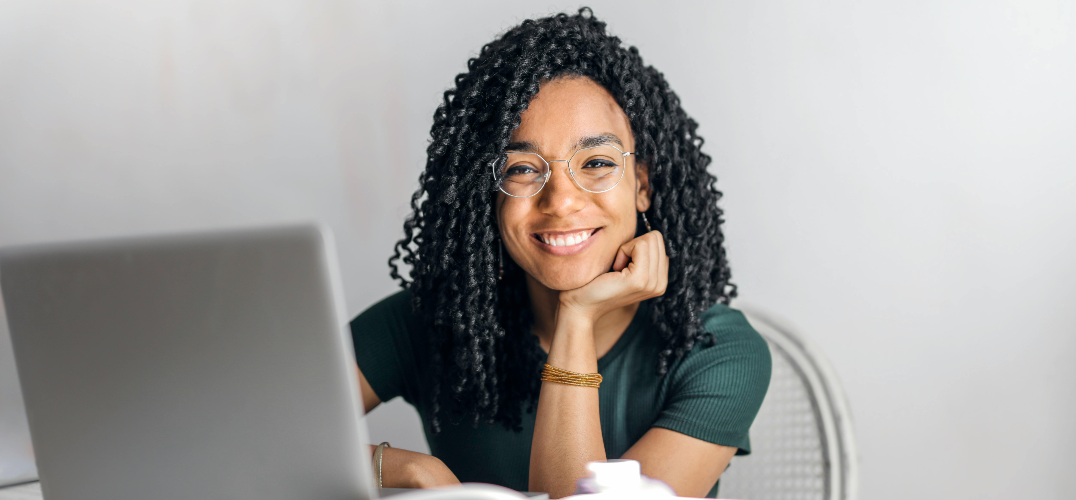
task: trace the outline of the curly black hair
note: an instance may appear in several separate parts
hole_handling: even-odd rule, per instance
[[[713,341],[700,327],[698,315],[717,302],[726,303],[736,295],[723,245],[722,211],[716,204],[723,194],[715,188],[716,178],[706,170],[712,159],[700,150],[704,142],[661,73],[644,63],[635,47],[625,48],[586,7],[575,15],[561,14],[523,22],[483,47],[479,55],[468,60],[467,71],[454,77],[455,87],[446,91],[434,115],[426,166],[411,202],[412,212],[404,222],[404,237],[397,242],[389,262],[392,277],[411,292],[414,310],[424,320],[431,349],[432,390],[430,396],[433,432],[440,432],[442,410],[448,410],[452,421],[468,418],[474,422],[498,423],[519,431],[523,411],[534,411],[540,386],[539,375],[543,354],[531,329],[533,321],[522,269],[506,257],[503,263],[503,279],[499,280],[500,246],[494,201],[498,190],[490,167],[504,160],[506,147],[522,113],[544,83],[560,77],[588,77],[609,91],[629,118],[639,159],[647,164],[653,201],[646,215],[652,226],[663,233],[670,262],[667,292],[649,302],[650,320],[665,345],[656,355],[657,373],[661,375],[699,341]],[[410,267],[410,279],[401,275],[401,263]]]

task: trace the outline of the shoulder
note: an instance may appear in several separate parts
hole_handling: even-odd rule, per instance
[[[744,314],[739,310],[724,304],[716,303],[700,316],[700,324],[702,329],[714,337],[714,346],[727,349],[743,350],[745,354],[766,355],[767,359],[769,350],[764,339],[751,325]]]
[[[751,325],[742,312],[719,302],[700,315],[700,325],[703,331],[711,335],[714,342],[700,341],[676,363],[670,373],[679,386],[706,386],[718,384],[729,389],[736,387],[747,393],[764,393],[768,387],[771,370],[770,350],[765,340]]]
[[[404,289],[390,295],[369,307],[349,322],[350,330],[357,349],[374,347],[383,352],[387,350],[410,352],[421,343],[421,339],[412,338],[422,334],[421,320],[413,311],[410,291]]]
[[[354,337],[374,335],[384,332],[394,336],[400,332],[410,330],[415,319],[412,310],[410,291],[404,289],[390,295],[369,307],[350,321],[350,328]]]
[[[411,295],[408,289],[403,289],[388,296],[370,306],[356,317],[352,322],[359,321],[361,318],[373,316],[390,316],[409,315],[411,312]]]
[[[356,361],[364,376],[381,399],[385,401],[402,394],[408,401],[417,401],[417,369],[421,364],[418,358],[423,355],[422,342],[415,338],[422,330],[417,316],[412,313],[411,294],[406,290],[401,290],[372,305],[349,322]]]
[[[713,337],[713,342],[700,341],[672,365],[668,373],[668,390],[662,415],[654,425],[666,428],[709,442],[739,448],[738,454],[750,453],[749,429],[761,405],[769,386],[771,371],[770,351],[766,342],[741,312],[722,304],[716,304],[700,316],[701,328]]]

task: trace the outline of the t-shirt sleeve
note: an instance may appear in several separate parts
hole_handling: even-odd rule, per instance
[[[415,354],[411,337],[417,321],[412,312],[409,293],[405,290],[392,295],[369,307],[350,322],[350,329],[354,345],[356,362],[359,368],[381,401],[386,402],[398,396],[402,396],[413,405],[416,398],[417,376]]]
[[[750,454],[750,445],[748,431],[756,416],[768,389],[771,373],[770,351],[764,339],[751,326],[741,312],[718,303],[700,318],[704,330],[712,334],[715,341],[712,345],[699,344],[685,355],[669,372],[670,380],[665,406],[654,425],[688,435],[711,443],[738,448],[737,455]]]

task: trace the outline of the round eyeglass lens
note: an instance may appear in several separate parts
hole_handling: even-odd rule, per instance
[[[625,170],[626,154],[609,144],[596,147],[581,149],[571,158],[569,165],[573,177],[578,186],[588,191],[598,193],[608,191],[617,185],[624,175]]]
[[[522,197],[528,197],[537,193],[544,185],[549,166],[539,155],[533,153],[515,152],[508,152],[506,161],[497,173],[497,178],[503,191],[511,196]]]

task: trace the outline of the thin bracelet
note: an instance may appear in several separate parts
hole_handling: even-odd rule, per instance
[[[392,446],[387,442],[382,442],[375,448],[373,459],[375,463],[375,468],[377,484],[377,488],[383,488],[382,473],[383,449]]]
[[[603,379],[599,373],[587,374],[569,371],[554,367],[545,363],[541,375],[541,381],[548,381],[572,386],[598,388]]]

